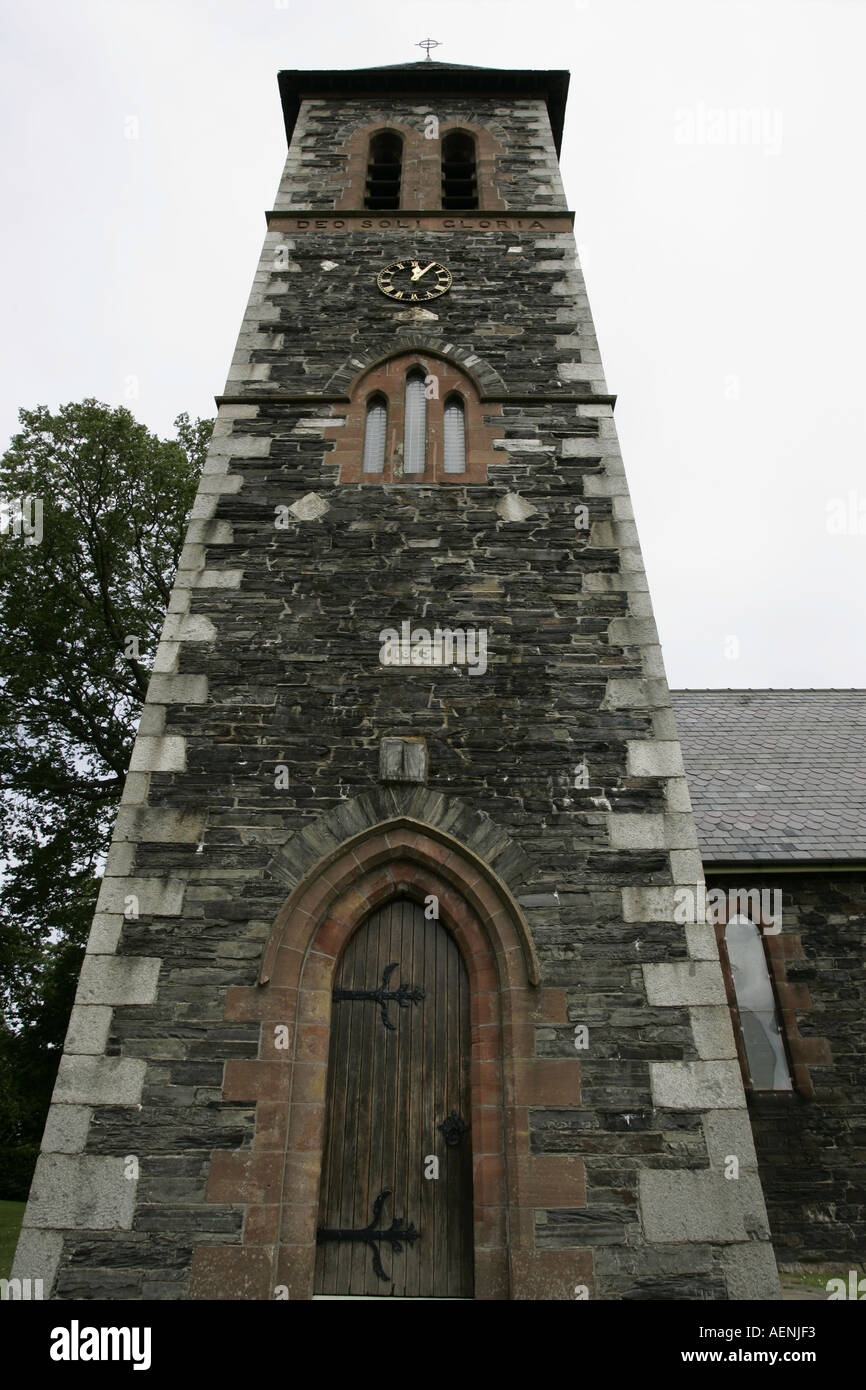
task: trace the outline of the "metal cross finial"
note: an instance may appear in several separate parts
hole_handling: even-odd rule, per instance
[[[431,50],[436,47],[441,46],[440,42],[428,38],[414,45],[426,49],[426,61],[432,61],[431,54]]]

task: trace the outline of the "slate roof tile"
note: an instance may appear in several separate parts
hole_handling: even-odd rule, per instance
[[[703,860],[707,863],[763,860],[866,860],[866,690],[678,690],[671,693]]]

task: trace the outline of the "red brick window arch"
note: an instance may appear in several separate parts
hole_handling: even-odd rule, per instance
[[[494,440],[502,437],[502,429],[494,421],[502,413],[499,403],[482,403],[473,380],[453,362],[434,354],[400,353],[367,370],[355,384],[346,413],[346,425],[329,460],[339,466],[340,483],[400,483],[404,484],[457,483],[486,483],[488,464],[503,462],[503,455],[494,453]]]

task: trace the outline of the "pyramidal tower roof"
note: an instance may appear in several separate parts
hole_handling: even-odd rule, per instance
[[[302,99],[307,98],[332,98],[363,95],[463,95],[494,96],[504,99],[537,99],[546,101],[558,155],[560,150],[566,101],[570,74],[562,70],[527,70],[497,69],[423,59],[406,63],[358,69],[284,70],[279,73],[279,85],[287,136],[290,143]]]

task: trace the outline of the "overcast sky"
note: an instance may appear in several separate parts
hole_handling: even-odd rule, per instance
[[[17,409],[94,397],[128,407],[153,430],[169,435],[178,412],[211,416],[228,369],[286,150],[276,77],[281,68],[358,67],[417,60],[419,39],[438,38],[440,60],[503,67],[569,68],[572,79],[561,162],[610,390],[618,395],[616,415],[670,683],[698,687],[866,687],[866,401],[864,181],[866,0],[439,0],[430,4],[365,0],[5,0],[0,11],[0,93],[6,209],[0,226],[3,322],[0,448],[16,429]]]

